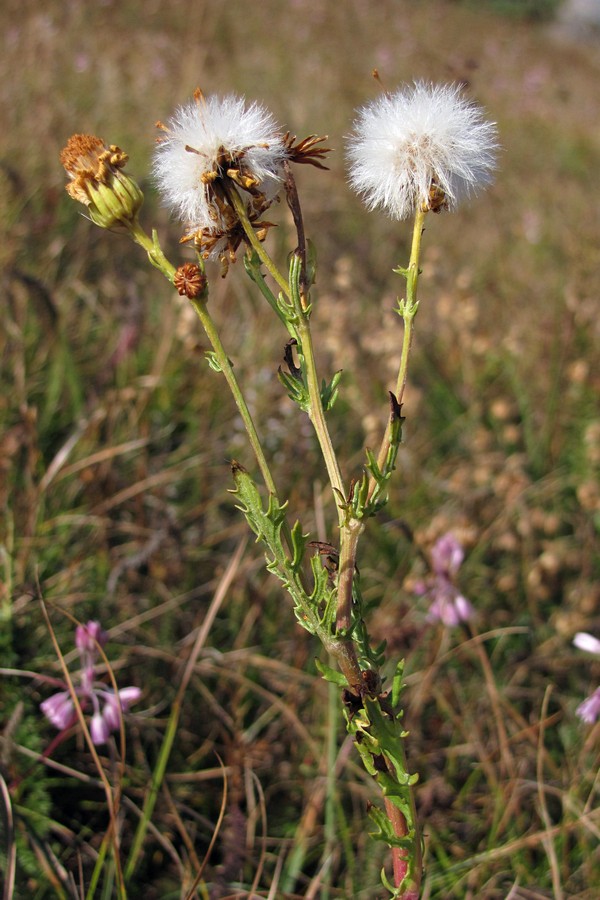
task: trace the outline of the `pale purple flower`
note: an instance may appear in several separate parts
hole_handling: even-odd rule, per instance
[[[453,208],[463,199],[491,181],[498,144],[496,124],[485,120],[481,108],[463,96],[459,85],[453,84],[433,84],[419,81],[392,94],[386,93],[359,109],[347,147],[350,184],[362,197],[368,209],[382,208],[394,219],[406,219],[420,208],[437,210]]]
[[[573,643],[577,648],[600,656],[600,640],[588,633],[582,632],[578,632],[573,639]]]
[[[95,712],[90,723],[90,733],[93,743],[97,745],[101,745],[107,742],[110,734],[110,729],[102,713],[98,712]]]
[[[80,653],[81,665],[79,682],[74,689],[83,710],[91,704],[93,712],[90,722],[90,735],[95,745],[106,743],[111,732],[119,729],[120,724],[119,706],[122,713],[127,711],[130,705],[140,698],[142,690],[132,685],[116,691],[95,680],[95,667],[98,656],[98,645],[103,646],[107,640],[107,636],[97,621],[90,621],[85,625],[77,626],[75,638],[76,646]],[[72,726],[76,720],[75,704],[69,690],[61,690],[40,703],[41,710],[51,723],[60,730],[64,730]]]
[[[48,719],[57,729],[62,730],[68,728],[75,720],[75,716],[74,705],[69,691],[64,690],[52,695],[40,704],[41,710]]]
[[[247,104],[244,98],[232,95],[221,98],[216,96],[204,97],[199,92],[193,101],[179,108],[163,128],[164,134],[159,141],[155,153],[153,171],[158,188],[166,203],[191,231],[225,232],[231,223],[223,217],[223,208],[216,200],[210,186],[216,177],[227,174],[228,169],[239,170],[242,176],[252,179],[266,198],[272,200],[281,188],[283,163],[289,154],[282,135],[269,111],[258,103]]]
[[[449,578],[454,577],[457,573],[464,559],[464,550],[458,541],[452,533],[448,532],[439,538],[434,545],[431,551],[431,562],[434,573],[437,575]]]
[[[105,703],[102,713],[103,718],[110,731],[116,731],[120,726],[120,720],[119,705],[122,712],[126,712],[131,704],[137,701],[141,695],[141,690],[134,686],[129,686],[119,690],[117,696],[112,693],[104,695]]]
[[[576,715],[583,721],[589,724],[593,724],[600,716],[600,686],[576,708]],[[600,656],[600,641],[591,634],[583,632],[578,632],[573,639],[573,643],[577,648],[591,653]]]
[[[576,713],[581,720],[589,724],[594,724],[600,715],[600,686],[576,708]]]
[[[432,574],[425,580],[415,585],[414,590],[417,595],[430,597],[431,603],[427,617],[429,621],[439,621],[448,627],[454,627],[473,618],[475,611],[471,604],[462,594],[455,585],[455,579],[464,557],[463,549],[453,534],[447,533],[437,540],[431,551],[431,562]]]

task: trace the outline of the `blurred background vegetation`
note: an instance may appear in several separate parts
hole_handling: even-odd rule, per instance
[[[307,0],[213,3],[203,0],[5,2],[2,7],[0,207],[2,290],[0,442],[3,667],[18,672],[2,681],[2,772],[12,794],[18,849],[17,897],[74,896],[67,875],[86,880],[107,821],[92,762],[77,736],[53,750],[54,770],[38,759],[55,735],[38,710],[49,688],[26,672],[61,677],[38,599],[44,597],[64,652],[72,646],[73,625],[60,611],[100,620],[112,637],[107,651],[121,682],[143,686],[145,696],[128,723],[127,780],[123,845],[129,843],[185,660],[223,573],[247,531],[230,498],[229,459],[252,465],[232,403],[204,359],[205,341],[193,317],[137,249],[120,235],[96,230],[66,194],[58,154],[72,132],[92,132],[130,153],[129,170],[145,188],[144,224],[156,228],[173,263],[185,261],[178,228],[158,202],[149,173],[155,126],[200,86],[205,93],[234,91],[265,103],[292,134],[328,134],[330,171],[298,173],[307,230],[319,252],[315,318],[322,375],[344,369],[342,397],[330,417],[347,479],[360,473],[363,446],[382,428],[401,334],[392,305],[402,286],[391,267],[407,262],[410,229],[364,209],[346,187],[342,149],[356,106],[376,96],[375,67],[387,89],[415,79],[460,81],[498,124],[502,146],[496,183],[490,191],[451,216],[428,217],[403,445],[390,503],[364,540],[360,568],[364,590],[378,606],[372,617],[374,638],[388,638],[391,659],[407,655],[406,715],[411,768],[420,773],[419,806],[426,825],[426,897],[596,897],[599,886],[598,730],[579,723],[574,708],[600,682],[599,664],[570,646],[575,631],[600,632],[600,390],[598,290],[600,217],[597,184],[600,167],[600,42],[578,40],[555,20],[555,0],[464,2],[448,0]],[[315,644],[296,626],[279,588],[263,573],[260,552],[249,543],[207,639],[185,699],[179,733],[131,897],[178,897],[193,878],[215,831],[224,785],[215,750],[225,762],[228,782],[226,816],[197,896],[377,897],[382,854],[364,831],[364,809],[372,794],[338,723],[327,717],[327,688],[314,673]],[[239,263],[223,281],[214,268],[210,303],[258,421],[263,420],[279,486],[314,537],[335,540],[332,513],[314,438],[275,378],[286,336],[254,296]],[[426,621],[426,606],[410,592],[433,541],[452,530],[468,550],[460,587],[478,609],[477,632],[446,631]],[[340,731],[337,841],[328,845],[330,888],[322,888],[325,746],[332,727]],[[282,203],[270,239],[281,261],[290,248],[291,226]]]

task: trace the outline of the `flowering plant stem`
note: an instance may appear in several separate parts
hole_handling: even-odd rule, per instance
[[[310,322],[311,307],[306,291],[306,250],[299,203],[289,171],[287,177],[288,201],[296,222],[299,244],[291,258],[289,282],[286,282],[255,233],[235,188],[231,189],[230,196],[250,245],[284,293],[288,303],[280,304],[277,311],[296,341],[307,392],[304,408],[308,414],[318,439],[337,509],[340,540],[337,586],[337,612],[333,624],[336,637],[332,640],[329,622],[319,623],[316,632],[339,666],[351,691],[362,692],[361,672],[352,631],[353,588],[359,539],[365,528],[364,515],[352,515],[352,507],[346,496],[342,476],[325,417],[322,392],[319,383]],[[418,897],[421,863],[420,837],[418,833],[412,779],[407,775],[402,733],[397,729],[395,748],[387,747],[389,756],[382,752],[382,742],[376,726],[383,713],[380,707],[377,715],[372,716],[369,724],[376,751],[371,753],[371,764],[377,755],[385,766],[392,782],[404,781],[407,789],[400,803],[397,797],[386,797],[384,803],[389,825],[385,827],[392,844],[394,885],[389,887],[395,896],[409,900]],[[408,268],[396,270],[407,279],[407,297],[399,303],[398,311],[404,320],[404,335],[397,384],[397,393],[401,398],[406,383],[408,358],[412,341],[412,325],[418,306],[416,297],[419,272],[419,260],[425,210],[415,215],[411,253]],[[378,458],[378,469],[384,472],[389,455],[394,425],[391,420],[387,426]],[[396,789],[387,785],[383,794],[394,794]],[[372,475],[371,495],[378,484]],[[288,313],[279,314],[283,307]]]
[[[279,303],[271,304],[296,342],[306,392],[302,406],[308,414],[318,438],[336,505],[340,539],[337,585],[331,589],[313,564],[316,586],[309,595],[301,568],[305,540],[296,526],[290,531],[261,442],[215,323],[207,309],[207,288],[197,297],[189,298],[213,349],[209,361],[214,370],[222,372],[238,408],[270,499],[266,512],[250,477],[238,464],[234,464],[234,478],[240,505],[254,531],[270,552],[268,568],[282,580],[294,600],[296,615],[303,626],[316,635],[339,668],[340,676],[327,666],[321,667],[325,678],[349,690],[346,712],[348,730],[360,741],[359,748],[365,766],[383,788],[385,813],[374,817],[382,839],[391,844],[393,885],[384,880],[394,896],[408,900],[417,897],[421,858],[413,792],[414,777],[407,774],[402,733],[397,711],[377,698],[381,683],[378,668],[381,661],[368,649],[368,636],[362,622],[361,639],[353,633],[356,559],[368,509],[357,514],[346,494],[338,461],[326,422],[323,395],[318,376],[310,323],[310,303],[304,288],[305,255],[300,249],[292,254],[289,279],[285,279],[257,237],[234,187],[229,190],[251,248],[282,290]],[[404,319],[405,329],[397,385],[398,395],[403,395],[412,333],[412,324],[417,308],[416,294],[423,214],[416,216],[411,257],[408,268],[396,270],[407,279],[407,296],[397,308]],[[150,261],[173,283],[176,271],[163,254],[155,234],[150,238],[136,222],[131,232],[135,241],[147,251]],[[392,443],[393,425],[388,423],[378,458],[379,470],[385,471]],[[151,809],[150,805],[125,871],[125,878],[131,877]],[[165,741],[164,765],[175,735],[171,727]],[[365,688],[362,677],[371,671],[372,686]],[[374,473],[369,484],[372,496],[378,485]],[[358,655],[369,660],[366,674]],[[155,774],[159,784],[164,772],[160,766]],[[266,286],[260,287],[264,296],[270,294]],[[283,537],[287,550],[279,543]]]

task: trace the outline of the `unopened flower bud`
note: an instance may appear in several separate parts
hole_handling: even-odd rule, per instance
[[[62,151],[60,158],[70,180],[66,188],[71,197],[87,206],[91,220],[100,227],[109,228],[119,225],[129,227],[136,221],[139,210],[143,202],[143,194],[136,182],[122,171],[129,157],[115,145],[106,146],[100,138],[90,135],[74,134]]]
[[[86,625],[78,625],[75,634],[75,642],[77,649],[81,652],[87,651],[93,653],[97,652],[97,644],[104,646],[108,640],[108,636],[101,626],[99,622],[95,620],[89,620]]]

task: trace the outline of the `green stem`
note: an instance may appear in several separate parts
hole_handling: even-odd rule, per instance
[[[396,387],[396,396],[398,403],[402,404],[407,378],[408,361],[412,344],[414,319],[418,309],[417,292],[420,271],[419,266],[422,237],[426,210],[419,209],[416,213],[413,231],[410,260],[407,270],[400,268],[396,270],[406,278],[407,284],[406,300],[400,302],[398,310],[403,319],[404,329],[402,348]],[[377,459],[379,469],[383,470],[390,447],[391,422],[389,419]],[[369,489],[369,497],[371,497],[376,487],[376,480],[371,477]]]
[[[147,252],[150,262],[163,273],[168,280],[173,284],[176,269],[165,256],[159,243],[156,231],[153,232],[151,237],[143,230],[137,219],[131,224],[130,231],[133,240],[138,244]]]
[[[299,321],[297,327],[301,351],[305,362],[306,379],[310,400],[309,416],[317,435],[327,470],[331,486],[335,496],[339,523],[341,528],[344,520],[344,514],[339,501],[345,497],[343,481],[326,423],[322,402],[310,327],[306,298],[299,298],[295,311]],[[243,227],[249,243],[255,251],[266,268],[288,298],[294,301],[296,293],[292,285],[280,272],[256,234],[248,217],[246,209],[236,189],[232,185],[227,191],[227,195]]]
[[[345,512],[341,505],[346,497],[341,473],[326,422],[322,401],[309,320],[307,315],[303,310],[298,325],[298,331],[310,401],[309,416],[317,436],[335,499],[338,512],[338,521],[341,529],[345,519]]]
[[[410,259],[407,274],[407,294],[403,317],[405,325],[402,352],[397,381],[396,392],[398,402],[402,403],[407,377],[408,360],[412,344],[413,324],[418,307],[417,295],[421,246],[426,210],[419,210],[416,215],[414,224]]]
[[[211,345],[217,362],[227,382],[241,416],[253,451],[268,491],[277,497],[277,490],[257,432],[250,413],[228,357],[222,344],[215,324],[207,309],[206,304],[202,299],[189,299],[200,320]],[[151,237],[144,231],[136,220],[130,229],[134,241],[146,250],[150,260],[172,284],[176,272],[175,268],[164,255],[155,232]]]
[[[336,770],[337,740],[339,716],[339,691],[336,685],[330,682],[327,686],[327,725],[326,748],[327,770],[324,831],[325,845],[322,859],[324,863],[331,858],[338,841],[336,823],[336,795],[337,777]],[[328,866],[321,888],[321,894],[322,900],[329,900],[331,887],[331,866]],[[330,657],[330,662],[334,661]]]
[[[412,343],[414,318],[418,308],[417,294],[421,245],[426,210],[419,209],[415,216],[410,259],[408,268],[396,270],[405,276],[407,283],[406,300],[400,302],[398,310],[403,319],[404,325],[403,341],[396,387],[396,396],[400,406],[406,385],[408,361]],[[347,630],[351,623],[352,588],[356,564],[358,541],[365,527],[362,519],[351,518],[341,524],[341,537],[336,624],[338,630]],[[384,471],[391,444],[392,420],[390,416],[377,458],[378,470]],[[368,498],[371,499],[377,487],[377,480],[372,476],[369,481]]]
[[[246,209],[236,189],[232,186],[227,193],[243,227],[250,244],[274,279],[282,289],[294,307],[299,344],[310,402],[308,413],[319,442],[337,508],[340,533],[340,565],[351,555],[349,563],[345,567],[345,606],[347,613],[343,620],[347,629],[350,625],[352,585],[356,556],[356,547],[351,538],[358,538],[362,530],[362,526],[348,530],[346,526],[345,495],[344,484],[325,418],[310,325],[310,306],[307,297],[302,295],[298,267],[302,267],[302,260],[296,253],[292,257],[289,282],[286,282],[255,233],[247,215]],[[355,689],[360,685],[360,669],[352,639],[347,637],[333,638],[324,635],[321,628],[318,633],[324,644],[335,657],[350,686]]]
[[[238,192],[232,184],[231,187],[226,189],[228,198],[235,211],[244,230],[249,244],[254,250],[269,273],[277,283],[286,296],[290,297],[290,288],[287,280],[279,270],[267,252],[263,244],[259,239],[248,217],[245,206],[240,197]]]
[[[340,546],[338,584],[338,595],[336,617],[336,630],[344,632],[351,627],[352,588],[356,562],[358,540],[364,529],[363,523],[356,519],[348,519],[345,503],[346,497],[342,477],[325,418],[314,354],[307,304],[300,303],[298,329],[310,402],[309,415],[317,436],[325,463],[337,508],[340,533]]]
[[[364,521],[351,517],[344,525],[341,532],[341,541],[339,562],[338,589],[336,617],[336,630],[345,632],[351,626],[352,593],[359,539],[365,528]]]
[[[229,360],[220,339],[217,329],[204,301],[200,299],[190,299],[191,303],[200,320],[212,347],[217,362],[227,382],[243,421],[250,443],[268,491],[277,497],[277,490],[248,407]]]

